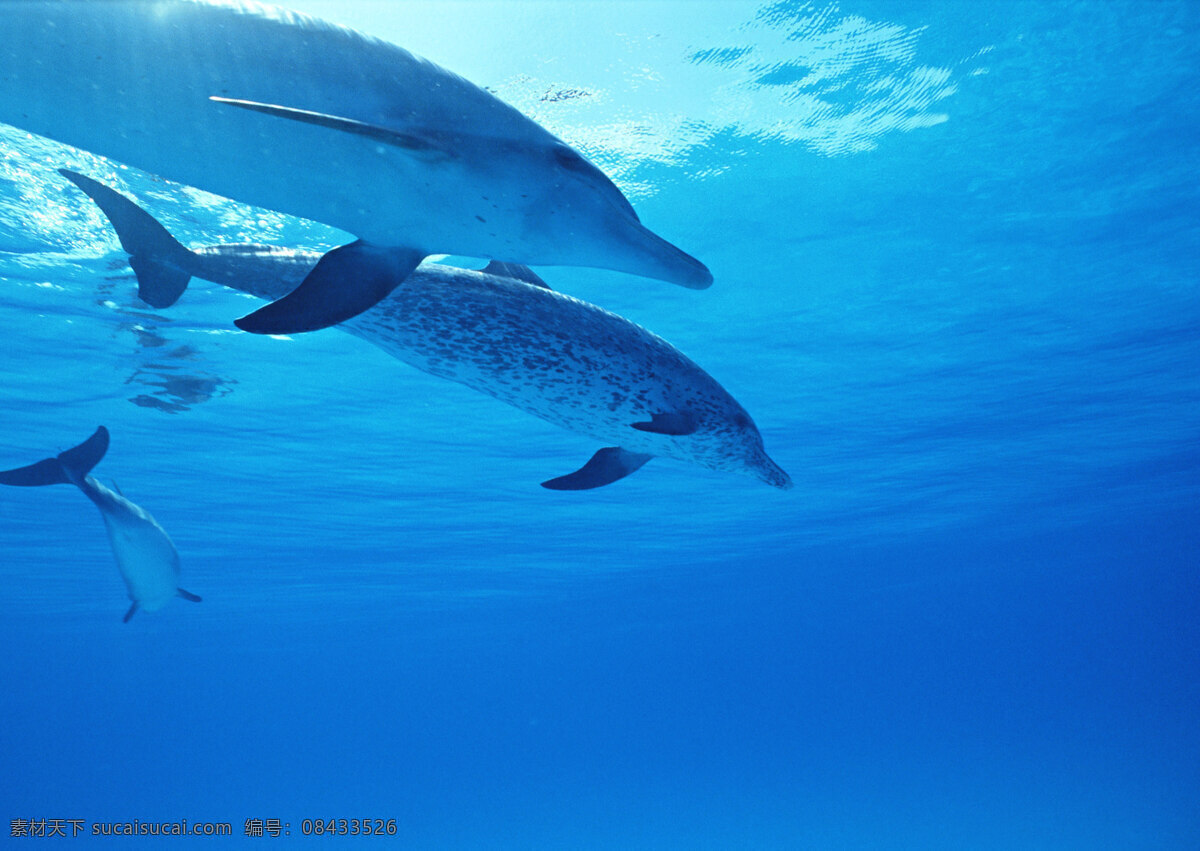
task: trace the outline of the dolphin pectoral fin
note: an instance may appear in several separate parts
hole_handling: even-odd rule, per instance
[[[185,590],[181,588],[177,588],[177,596],[188,601],[197,603],[202,602],[202,598],[199,596]]]
[[[608,447],[597,451],[587,463],[578,471],[540,483],[543,487],[555,490],[582,490],[595,488],[610,484],[629,475],[637,470],[651,459],[653,455],[630,452],[619,447]]]
[[[419,132],[406,132],[344,117],[279,105],[215,96],[209,96],[211,101],[265,114],[362,136],[375,140],[426,159],[447,159],[458,158],[454,150],[433,135]]]
[[[332,250],[324,255],[308,275],[292,293],[236,321],[235,325],[243,331],[260,334],[290,334],[317,330],[335,325],[372,307],[391,292],[419,265],[425,254],[415,249],[380,247],[361,240]]]
[[[138,602],[134,601],[129,608],[123,618],[123,623],[128,623],[137,611],[139,607]]]
[[[649,422],[637,422],[631,424],[633,428],[643,431],[671,436],[684,436],[694,433],[698,427],[694,415],[687,411],[678,411],[667,413],[655,413]]]
[[[543,279],[526,266],[493,260],[481,270],[483,273],[499,277],[506,277],[521,281],[548,290],[552,289]]]

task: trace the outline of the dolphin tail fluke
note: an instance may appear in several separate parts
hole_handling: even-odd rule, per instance
[[[100,426],[86,441],[71,449],[59,454],[57,458],[72,483],[77,483],[85,478],[88,474],[102,459],[106,453],[110,442],[110,436],[108,431],[104,426]]]
[[[0,472],[0,484],[19,486],[39,486],[57,484],[69,484],[70,480],[67,476],[65,471],[57,458],[48,458],[31,465],[6,471]]]
[[[139,607],[138,603],[134,601],[124,616],[122,620],[123,623],[128,623],[137,611]]]
[[[0,472],[0,484],[19,486],[40,486],[56,484],[78,484],[104,456],[109,444],[109,432],[101,425],[85,442],[52,458],[48,458],[31,465],[11,470]]]
[[[156,259],[132,254],[130,264],[137,276],[139,298],[147,304],[157,309],[161,309],[172,306],[184,293],[191,279],[191,275],[170,264],[160,262]]]
[[[262,334],[290,334],[317,330],[335,325],[369,309],[389,294],[417,267],[426,254],[413,249],[376,246],[361,240],[327,252],[308,275],[292,293],[236,321],[237,328],[248,332]]]
[[[181,588],[177,588],[177,596],[191,602],[203,602],[201,597]]]
[[[139,287],[139,298],[153,308],[164,308],[173,305],[184,292],[190,280],[191,252],[174,238],[157,220],[123,195],[92,179],[67,169],[58,169],[59,173],[72,182],[99,206],[112,225],[124,250],[130,255],[130,264],[137,276]]]
[[[633,473],[650,460],[654,456],[647,454],[630,452],[619,447],[607,447],[596,452],[584,467],[573,473],[552,479],[541,483],[543,487],[555,490],[582,490],[595,488],[610,484]]]

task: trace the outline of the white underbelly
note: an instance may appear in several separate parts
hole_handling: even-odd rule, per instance
[[[126,523],[110,521],[106,516],[106,523],[112,548],[122,577],[127,587],[130,598],[146,611],[154,611],[163,607],[176,595],[180,570],[178,555],[169,538],[158,527],[143,523]]]

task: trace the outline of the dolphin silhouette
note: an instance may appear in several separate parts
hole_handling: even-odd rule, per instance
[[[110,439],[108,430],[101,425],[88,440],[72,449],[25,467],[0,472],[0,484],[20,486],[37,486],[57,484],[75,484],[96,506],[102,515],[119,569],[132,602],[123,619],[127,623],[140,608],[152,612],[162,609],[175,596],[199,603],[201,598],[177,586],[180,570],[179,556],[168,535],[149,513],[120,494],[109,489],[88,474],[105,455]]]
[[[482,273],[424,263],[377,306],[337,326],[422,371],[466,385],[552,423],[612,445],[598,451],[580,470],[542,483],[550,489],[573,490],[599,487],[629,475],[658,454],[716,469],[750,474],[775,487],[790,488],[792,480],[766,455],[762,438],[750,416],[718,382],[666,341],[618,315],[552,290],[527,267],[493,261]],[[160,308],[176,302],[193,276],[270,300],[308,273],[320,254],[261,245],[217,245],[188,250],[149,214],[109,186],[62,168],[60,172],[93,199],[110,220],[137,276],[141,300]]]
[[[0,121],[232,199],[335,226],[358,238],[327,253],[293,292],[237,321],[239,328],[256,333],[293,333],[327,327],[367,309],[396,287],[428,255],[436,252],[539,265],[589,266],[631,273],[695,288],[710,286],[713,277],[701,263],[643,227],[629,202],[605,175],[577,151],[511,107],[462,78],[389,43],[303,15],[254,3],[159,0],[84,3],[71,0],[0,0]]]

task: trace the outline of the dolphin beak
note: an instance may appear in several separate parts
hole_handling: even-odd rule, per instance
[[[760,461],[752,471],[755,476],[766,483],[782,490],[787,490],[793,488],[793,482],[789,475],[763,452]]]
[[[713,283],[713,276],[706,266],[695,258],[660,237],[636,221],[629,221],[622,239],[630,251],[632,263],[622,271],[653,278],[693,289],[706,289]]]

